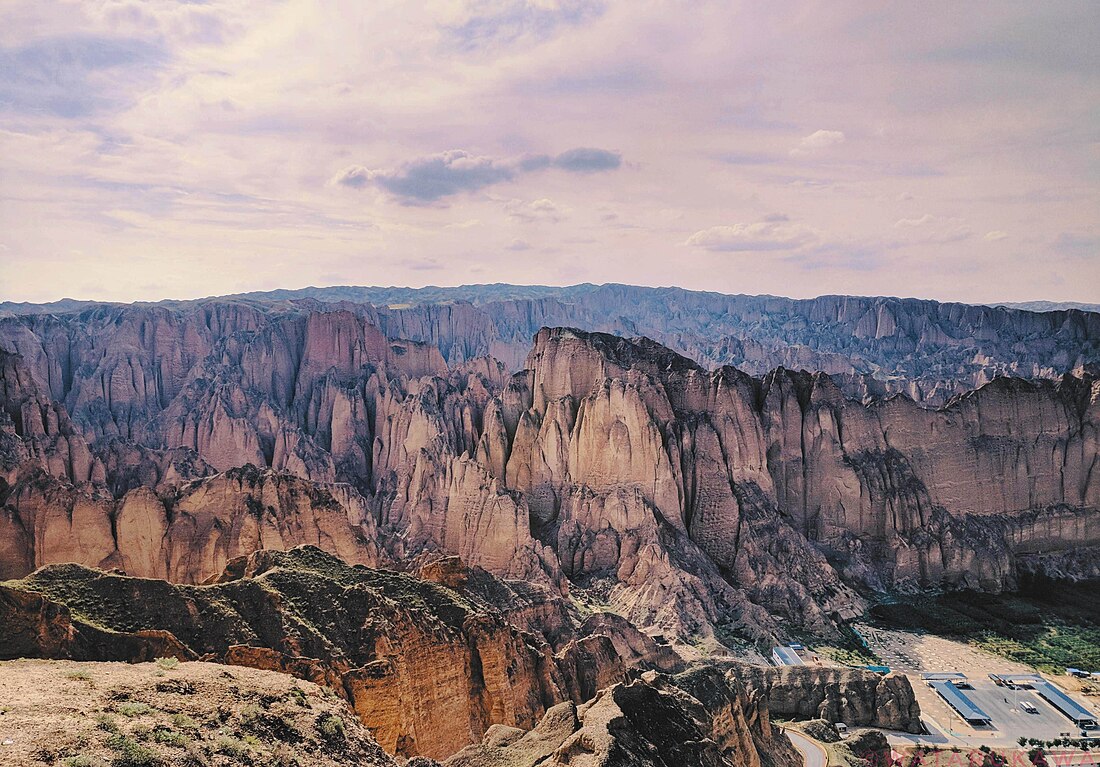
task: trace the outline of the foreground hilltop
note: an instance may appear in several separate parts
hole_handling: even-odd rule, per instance
[[[835,637],[839,624],[863,612],[865,593],[925,587],[1006,590],[1035,573],[1074,578],[1095,576],[1100,560],[1100,472],[1096,472],[1100,386],[1088,370],[1053,381],[1000,378],[933,411],[903,396],[865,403],[849,399],[831,376],[779,368],[757,378],[729,366],[712,370],[654,341],[562,328],[540,329],[519,374],[490,357],[448,365],[434,345],[389,337],[363,313],[328,305],[263,310],[246,304],[212,303],[182,309],[98,308],[78,315],[25,317],[0,322],[0,469],[0,577],[20,577],[51,562],[71,562],[195,584],[218,574],[234,556],[310,543],[362,566],[399,566],[419,555],[453,555],[498,576],[533,582],[588,608],[615,611],[646,630],[715,646],[737,636],[762,644],[801,630]]]
[[[75,765],[79,767],[197,765],[306,765],[320,767],[397,767],[397,762],[384,751],[338,696],[320,687],[279,673],[207,663],[179,663],[163,658],[159,663],[99,663],[25,660],[0,663],[0,699],[5,703],[0,721],[0,763],[7,765]]]
[[[433,345],[450,366],[487,354],[501,360],[509,373],[521,369],[533,335],[541,326],[568,326],[626,336],[647,336],[709,367],[732,365],[759,376],[778,366],[822,371],[838,376],[838,383],[851,395],[866,399],[899,391],[930,405],[942,404],[955,394],[981,385],[998,375],[1055,378],[1083,364],[1100,362],[1100,316],[1088,306],[1070,307],[1039,303],[1016,307],[971,305],[889,297],[827,296],[799,300],[773,296],[751,296],[610,284],[555,287],[493,284],[451,288],[335,287],[249,293],[210,299],[135,305],[135,309],[185,311],[231,303],[277,312],[326,306],[349,309],[367,318],[389,336]],[[113,305],[66,300],[47,305],[0,303],[0,316],[81,313]]]
[[[126,716],[147,716],[142,729],[124,727],[137,742],[181,747],[216,736],[220,725],[251,743],[244,761],[260,763],[266,750],[286,750],[312,765],[307,751],[318,746],[354,765],[355,742],[402,757],[422,755],[443,759],[467,747],[449,765],[574,764],[584,754],[606,765],[704,764],[729,767],[791,767],[796,761],[788,741],[770,725],[770,716],[825,716],[857,724],[915,731],[920,713],[906,677],[849,669],[769,669],[731,661],[691,667],[671,648],[641,633],[614,613],[591,614],[584,620],[552,591],[500,580],[451,560],[435,560],[412,575],[351,566],[310,546],[285,552],[261,551],[233,562],[212,584],[188,586],[65,565],[46,566],[24,579],[0,584],[0,660],[21,657],[80,660],[81,680],[96,687],[98,704],[84,703],[80,731],[99,705]],[[309,701],[285,681],[282,694],[261,694],[230,687],[239,702],[222,707],[220,693],[185,672],[205,666],[195,660],[281,672],[323,686],[334,704],[305,713]],[[145,683],[106,695],[99,687],[115,683],[114,665],[103,660],[141,663],[126,679]],[[21,670],[55,668],[0,663],[0,691],[24,681]],[[162,720],[182,710],[203,723],[176,734]],[[315,718],[356,716],[371,736]],[[37,699],[40,713],[51,710],[41,699],[73,687],[53,685]],[[0,725],[33,731],[20,712]],[[194,745],[213,756],[223,753],[215,743]],[[235,668],[222,673],[226,679],[252,679]],[[113,740],[102,734],[85,740],[110,747]],[[333,710],[346,700],[346,716]]]

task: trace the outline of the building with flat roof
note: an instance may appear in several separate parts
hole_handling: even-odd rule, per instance
[[[774,647],[771,655],[773,663],[777,666],[798,666],[805,665],[803,661],[796,651],[790,647],[782,646]]]
[[[929,686],[938,693],[964,721],[973,726],[990,726],[991,718],[951,681],[943,680],[929,681]]]
[[[1098,727],[1096,715],[1086,709],[1067,694],[1046,680],[1031,681],[1031,687],[1061,713],[1080,727],[1084,729],[1091,729]]]

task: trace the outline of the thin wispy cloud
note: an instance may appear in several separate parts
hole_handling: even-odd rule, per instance
[[[624,281],[739,292],[909,294],[973,301],[1052,299],[1100,301],[1096,117],[1100,86],[1095,34],[1100,8],[1093,0],[1003,4],[993,20],[979,5],[957,4],[948,14],[915,4],[816,3],[799,0],[739,4],[702,0],[691,6],[618,0],[452,0],[416,4],[246,0],[9,1],[0,31],[0,272],[20,277],[0,284],[0,298],[47,300],[73,294],[119,300],[149,298],[148,285],[167,285],[176,296],[251,290],[276,273],[301,284],[516,282]],[[1073,264],[1074,280],[1055,279],[1051,264]]]
[[[795,147],[790,150],[791,156],[796,157],[810,155],[845,141],[845,135],[842,131],[830,130],[818,130],[801,139]]]
[[[551,37],[563,27],[571,27],[593,20],[603,12],[606,4],[589,0],[556,0],[549,2],[545,0],[488,0],[490,1],[470,3],[463,19],[442,25],[445,39],[453,46],[466,51],[474,51],[524,42],[528,44],[540,42]]]
[[[41,39],[21,45],[0,49],[0,110],[34,117],[83,118],[110,109],[124,106],[136,98],[141,89],[154,82],[156,70],[166,62],[168,54],[157,44],[139,39],[92,35],[76,35]]]
[[[778,251],[793,250],[817,241],[818,237],[813,231],[797,223],[792,223],[784,216],[773,217],[768,220],[751,223],[741,223],[711,227],[692,234],[687,241],[687,245],[720,252],[739,251]]]

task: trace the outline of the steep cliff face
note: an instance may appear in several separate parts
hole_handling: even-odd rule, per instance
[[[1056,378],[1082,364],[1100,362],[1100,315],[1086,307],[1041,306],[1016,308],[965,305],[885,297],[824,296],[804,301],[772,296],[727,295],[670,288],[650,288],[611,284],[563,287],[476,285],[453,288],[316,288],[251,294],[239,298],[262,302],[296,300],[365,303],[378,307],[376,319],[387,335],[430,342],[452,363],[488,354],[504,361],[511,372],[522,368],[532,335],[542,326],[569,326],[626,336],[647,336],[709,367],[733,365],[760,377],[776,367],[817,370],[836,375],[850,395],[900,393],[932,405],[943,404],[954,394],[984,385],[998,375]],[[13,312],[33,311],[33,307],[11,307]]]
[[[285,549],[304,544],[318,545],[350,562],[376,566],[382,560],[373,519],[362,497],[346,486],[311,483],[294,477],[247,467],[162,489],[160,494],[147,487],[136,487],[117,499],[101,490],[61,482],[41,472],[16,484],[7,494],[0,518],[0,539],[6,555],[0,561],[0,578],[21,577],[34,568],[53,563],[70,562],[92,567],[119,568],[131,576],[167,579],[194,584],[219,574],[229,560],[263,548]]]
[[[503,468],[505,483],[525,494],[545,537],[555,537],[563,570],[575,580],[614,568],[618,584],[630,584],[628,565],[665,530],[663,550],[700,551],[728,578],[774,612],[814,617],[813,604],[838,613],[854,600],[818,550],[855,578],[880,589],[908,582],[998,589],[1014,585],[1016,555],[1098,546],[1100,483],[1097,478],[1100,382],[1068,376],[1058,383],[1000,379],[937,410],[926,409],[901,396],[867,406],[846,399],[828,376],[777,370],[758,381],[727,367],[709,374],[686,359],[618,338],[561,329],[539,331],[521,387],[529,390],[510,447],[504,441],[486,453],[511,451]]]
[[[496,575],[534,582],[653,631],[719,641],[729,633],[765,642],[792,628],[826,633],[864,607],[853,586],[875,589],[946,585],[996,590],[1013,586],[1019,561],[1070,576],[1093,572],[1100,561],[1099,385],[1088,371],[1053,382],[999,378],[935,411],[900,396],[865,404],[849,400],[829,375],[777,369],[758,379],[728,366],[713,371],[653,341],[559,328],[538,331],[522,372],[509,377],[502,362],[465,352],[448,369],[437,345],[386,337],[387,311],[358,304],[214,302],[174,307],[113,307],[0,320],[0,576],[18,577],[45,563],[69,561],[194,584],[216,574],[236,555],[308,543],[366,565],[407,562],[425,553],[455,555]],[[932,327],[887,309],[854,320],[862,303],[837,301],[809,312],[822,323],[849,322],[860,337],[895,338],[897,327]],[[551,309],[552,297],[536,312],[507,315],[513,328]],[[963,324],[994,321],[959,310],[944,316]],[[1088,327],[1060,335],[1088,343]]]
[[[0,658],[33,657],[136,661],[166,655],[189,659],[200,658],[290,673],[332,688],[347,699],[384,749],[398,755],[446,756],[477,739],[492,723],[530,728],[547,708],[566,699],[579,703],[623,679],[626,669],[606,634],[574,635],[558,649],[541,634],[525,632],[509,622],[505,613],[470,590],[459,591],[399,574],[348,565],[312,546],[287,552],[263,551],[234,561],[216,584],[188,587],[97,572],[74,565],[53,565],[0,588],[0,620],[7,629],[0,638]],[[592,675],[587,685],[574,672],[579,668]]]
[[[481,744],[465,749],[444,762],[447,767],[524,767],[590,764],[611,767],[641,767],[665,765],[698,765],[702,767],[793,767],[802,761],[784,734],[771,727],[767,710],[758,697],[749,696],[736,678],[707,667],[672,676],[650,674],[638,680],[612,686],[581,707],[568,703],[550,709],[536,728],[528,732],[498,728],[490,730]]]
[[[201,359],[207,331],[252,327],[271,307],[315,309],[324,306],[355,311],[392,338],[406,338],[431,344],[452,365],[487,355],[503,361],[509,371],[521,370],[533,335],[543,326],[569,326],[626,336],[647,336],[709,367],[733,365],[760,377],[776,367],[816,370],[835,375],[848,394],[859,397],[900,393],[931,405],[944,404],[952,395],[978,387],[1001,375],[1056,378],[1084,364],[1100,363],[1100,315],[1087,306],[979,306],[887,297],[824,296],[804,301],[772,296],[726,295],[669,288],[585,284],[568,287],[474,285],[455,288],[311,288],[228,297],[218,302],[162,302],[142,309],[166,313],[156,321],[118,330],[116,338],[182,342]],[[49,313],[74,313],[100,322],[124,307],[86,302],[58,302],[52,305],[0,304],[0,316],[21,316],[39,332],[50,324]],[[203,323],[186,334],[169,313],[181,310],[203,314]],[[55,400],[61,400],[68,363],[60,362],[52,369],[61,389],[49,391]],[[196,358],[185,353],[167,363],[164,372],[177,371]],[[147,360],[128,357],[137,363],[133,370],[154,372]],[[56,340],[51,349],[62,352],[68,342]],[[164,386],[153,377],[154,389]]]
[[[765,701],[771,715],[785,718],[824,719],[830,722],[843,722],[851,726],[868,726],[900,731],[921,732],[920,710],[907,676],[895,674],[883,675],[859,669],[845,669],[803,666],[774,668],[732,663],[729,674],[738,678],[749,693]]]

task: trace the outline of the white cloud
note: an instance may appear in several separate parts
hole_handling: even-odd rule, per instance
[[[917,218],[905,218],[898,220],[895,224],[895,228],[915,228],[929,225],[937,220],[933,215],[927,213]]]
[[[687,239],[686,244],[692,246],[720,252],[733,251],[765,251],[792,250],[814,242],[818,239],[816,233],[801,225],[787,222],[784,218],[777,221],[775,216],[770,216],[768,220],[751,223],[738,223],[731,226],[716,226],[696,232]]]
[[[505,205],[505,210],[510,217],[525,223],[541,222],[558,223],[564,219],[566,211],[555,202],[547,198],[541,198],[528,202],[517,200],[511,201]]]
[[[845,135],[842,131],[824,130],[819,130],[803,138],[789,153],[794,157],[808,155],[831,146],[845,142]]]
[[[901,230],[907,241],[940,244],[956,242],[970,238],[973,234],[973,230],[965,224],[964,219],[953,217],[940,217],[927,213],[917,218],[901,218],[895,224],[895,228]]]

